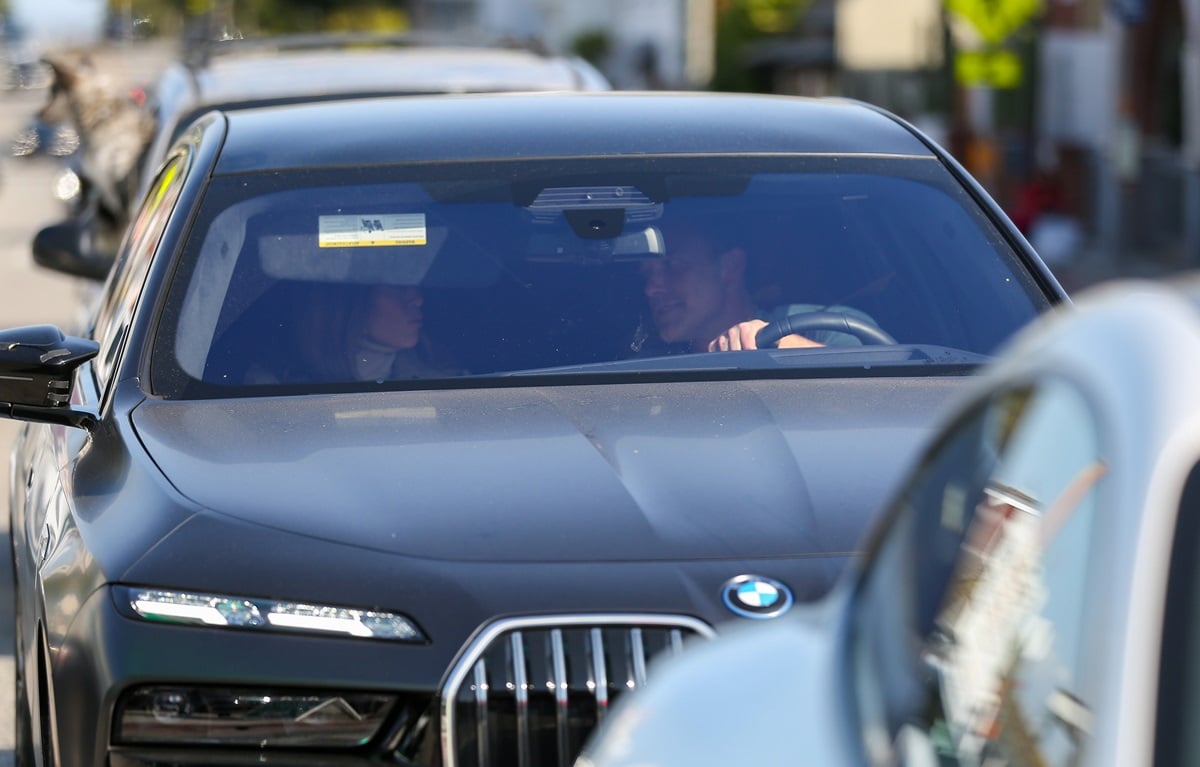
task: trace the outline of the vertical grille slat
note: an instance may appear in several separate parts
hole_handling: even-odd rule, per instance
[[[523,633],[515,630],[511,635],[511,639],[516,705],[516,721],[517,761],[518,767],[531,767],[529,692]]]
[[[695,619],[682,616],[629,615],[623,616],[545,616],[506,619],[482,628],[461,654],[442,691],[443,767],[571,767],[589,732],[601,721],[612,702],[623,692],[646,685],[649,661],[660,652],[678,653],[691,636],[714,637],[711,627]]]
[[[609,700],[609,683],[602,629],[593,627],[589,632],[589,651],[592,656],[594,679],[594,694],[597,706],[597,721],[602,721],[608,710]]]
[[[489,730],[488,686],[486,661],[482,659],[474,665],[474,674],[477,753],[478,763],[482,765],[490,763],[489,747],[490,743]]]
[[[568,764],[571,757],[569,722],[569,695],[565,649],[562,630],[556,627],[550,633],[551,656],[555,704],[555,729],[558,758],[558,764]]]
[[[678,629],[671,629],[668,634],[669,638],[669,646],[673,655],[679,654],[683,648],[683,637],[682,632]]]
[[[634,627],[630,632],[630,646],[631,664],[633,675],[634,688],[639,688],[645,685],[646,677],[646,658],[642,632],[640,628]]]

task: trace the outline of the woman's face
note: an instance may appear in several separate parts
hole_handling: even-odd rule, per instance
[[[369,297],[370,303],[366,331],[370,340],[383,346],[397,350],[414,348],[419,341],[423,320],[423,298],[419,290],[412,286],[374,286]]]

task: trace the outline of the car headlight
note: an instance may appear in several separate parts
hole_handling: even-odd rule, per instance
[[[167,685],[149,685],[132,689],[123,695],[117,709],[114,740],[122,744],[222,745],[256,747],[288,747],[349,748],[365,744],[375,736],[386,717],[394,700],[393,696],[368,693],[339,693],[312,691],[284,691],[248,688],[213,688]]]
[[[223,627],[252,630],[334,635],[417,643],[427,642],[427,637],[411,619],[399,614],[383,611],[213,594],[118,586],[113,591],[118,608],[126,615],[152,621],[190,625]]]

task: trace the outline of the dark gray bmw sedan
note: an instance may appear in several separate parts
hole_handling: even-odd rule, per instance
[[[568,765],[615,697],[644,684],[647,660],[740,621],[769,619],[827,592],[946,403],[1015,331],[1066,295],[983,189],[936,145],[897,118],[861,103],[718,94],[557,93],[398,98],[206,114],[173,147],[128,231],[87,338],[41,325],[0,331],[0,415],[27,421],[12,457],[10,510],[17,588],[18,762],[69,767],[216,764]]]

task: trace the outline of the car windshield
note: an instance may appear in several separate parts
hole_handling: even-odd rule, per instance
[[[219,176],[212,180],[183,251],[157,333],[151,370],[153,391],[168,398],[250,395],[311,389],[512,385],[539,378],[665,377],[863,375],[889,369],[945,371],[947,365],[972,369],[1049,303],[1014,252],[957,182],[934,159],[891,157],[645,157],[636,158],[469,162]],[[732,319],[771,324],[781,348],[708,353],[708,344]],[[810,348],[783,348],[798,337]]]

